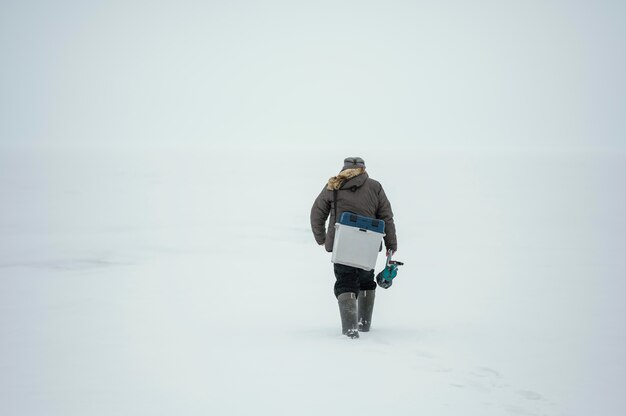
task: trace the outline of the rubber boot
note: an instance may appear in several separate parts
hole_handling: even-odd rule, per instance
[[[359,292],[358,301],[358,330],[362,332],[369,332],[372,318],[374,302],[375,298],[375,290],[365,290]]]
[[[342,325],[342,333],[350,338],[359,338],[357,315],[357,301],[355,293],[351,292],[347,292],[339,295],[338,300],[339,307]]]

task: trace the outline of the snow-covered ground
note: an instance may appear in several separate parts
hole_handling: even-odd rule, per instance
[[[399,244],[397,258],[406,262],[392,288],[378,291],[372,331],[353,341],[341,336],[329,255],[314,243],[308,224],[309,207],[328,177],[336,174],[344,157],[355,153],[331,150],[281,151],[271,149],[251,151],[190,151],[2,150],[0,159],[0,414],[10,416],[41,415],[225,415],[229,414],[368,415],[621,415],[626,407],[623,378],[626,373],[625,294],[626,248],[626,158],[624,153],[595,151],[479,151],[394,149],[393,154],[359,149],[371,176],[383,182],[396,214]]]

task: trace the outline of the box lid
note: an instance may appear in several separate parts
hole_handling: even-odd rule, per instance
[[[384,233],[384,229],[385,225],[383,220],[368,217],[359,215],[351,212],[343,212],[340,217],[339,224],[355,227],[372,231],[379,233]]]

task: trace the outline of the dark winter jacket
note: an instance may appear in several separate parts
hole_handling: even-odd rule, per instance
[[[385,223],[385,234],[384,241],[387,249],[397,250],[396,231],[391,206],[380,183],[370,178],[364,169],[349,169],[342,171],[337,177],[332,177],[316,199],[312,207],[310,217],[311,225],[314,236],[318,244],[325,244],[326,251],[331,252],[333,247],[335,228],[335,217],[333,201],[333,190],[337,188],[337,218],[346,211],[373,218],[382,219]],[[326,230],[326,221],[330,215],[330,221]]]

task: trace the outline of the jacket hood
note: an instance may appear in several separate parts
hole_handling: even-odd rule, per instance
[[[332,177],[328,180],[327,189],[330,190],[337,190],[341,189],[343,185],[350,181],[354,178],[361,176],[360,180],[353,182],[361,182],[353,184],[360,187],[366,178],[367,180],[367,175],[365,172],[365,168],[353,168],[351,169],[346,169],[342,171],[336,176]]]

